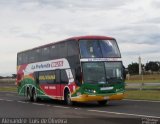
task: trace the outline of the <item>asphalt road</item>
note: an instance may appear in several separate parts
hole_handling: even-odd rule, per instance
[[[78,123],[88,124],[92,124],[96,123],[103,124],[129,124],[127,123],[134,124],[139,123],[141,124],[145,122],[156,122],[156,124],[160,124],[160,102],[156,101],[145,101],[133,100],[111,101],[105,106],[100,106],[99,107],[97,103],[78,103],[72,106],[68,106],[63,103],[63,102],[51,100],[43,101],[37,103],[33,103],[28,101],[23,97],[17,95],[17,93],[11,92],[0,92],[0,123],[4,123],[8,121],[13,122],[13,120],[8,120],[12,118],[25,119],[26,119],[27,123],[52,123],[58,122],[58,121],[69,124],[69,123],[73,123],[80,124]],[[49,119],[51,120],[46,120]]]

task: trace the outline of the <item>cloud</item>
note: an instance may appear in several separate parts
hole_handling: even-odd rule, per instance
[[[157,0],[132,0],[134,1],[128,0],[77,0],[34,0],[0,0],[0,14],[1,18],[0,23],[0,46],[1,58],[6,61],[1,61],[0,68],[6,64],[10,64],[12,66],[7,70],[3,69],[3,72],[12,72],[15,70],[16,60],[16,54],[17,52],[52,42],[62,40],[73,36],[88,35],[101,35],[110,36],[116,38],[120,48],[125,65],[127,65],[133,61],[137,61],[137,56],[144,56],[144,62],[146,62],[150,59],[153,60],[157,60],[160,56],[160,33],[160,19],[159,12],[160,14],[159,4],[160,2]],[[11,59],[6,59],[5,54]]]
[[[153,1],[152,1],[151,5],[154,7],[156,7],[156,9],[160,9],[159,7],[160,5],[160,1],[159,0],[155,0]]]
[[[57,8],[55,9],[64,9],[69,8],[67,9],[71,8],[69,9],[73,8],[80,9],[112,9],[116,7],[122,6],[124,4],[128,1],[130,0],[119,0],[117,3],[117,0],[106,0],[108,1],[104,0],[79,0],[80,1],[70,0],[66,1],[64,0],[58,1],[60,0],[40,0],[38,1],[40,6],[46,7],[47,6],[52,6]]]

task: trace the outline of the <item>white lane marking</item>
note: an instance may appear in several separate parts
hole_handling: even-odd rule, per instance
[[[45,105],[48,107],[53,107],[50,105]]]
[[[160,101],[156,101],[144,100],[136,100],[126,99],[122,99],[125,101],[131,101],[144,102],[153,102],[160,103]]]
[[[15,100],[3,100],[9,102],[13,102]]]
[[[52,105],[54,106],[50,105],[43,104],[37,103],[31,103],[34,105],[44,106],[51,107],[61,108],[65,108],[66,109],[71,107],[60,106],[56,106]],[[5,101],[12,102],[15,100],[10,100],[0,99],[1,101]],[[18,101],[16,102],[26,104],[31,102]]]
[[[50,105],[43,104],[37,103],[31,103],[34,105],[45,106],[50,107],[63,108],[68,108],[70,107],[60,106],[56,106],[52,105],[54,106]],[[1,101],[5,101],[12,102],[15,100],[10,100],[0,99]],[[31,102],[18,101],[16,102],[20,103],[24,103],[23,104],[29,103]]]
[[[16,101],[20,103],[25,103],[25,104],[29,102],[20,101]]]
[[[156,116],[143,115],[135,114],[125,113],[115,112],[107,111],[93,110],[87,110],[93,112],[98,112],[111,114],[124,115],[134,116],[138,117],[142,117],[155,118],[160,118],[160,117]]]
[[[54,106],[52,107],[61,108],[69,108],[71,107],[59,106]]]
[[[13,102],[15,100],[12,100],[0,99],[2,101]],[[16,102],[23,103],[28,103],[30,102],[18,101]]]
[[[32,104],[41,106],[45,106],[45,104],[36,103],[32,103]]]
[[[78,110],[76,109],[80,110],[80,108],[74,108],[74,109]]]

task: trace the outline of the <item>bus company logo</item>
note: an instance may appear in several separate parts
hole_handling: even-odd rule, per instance
[[[32,70],[45,68],[50,68],[50,64],[48,63],[46,64],[35,64],[31,66],[31,68]]]
[[[56,61],[58,62],[53,62],[51,63],[51,67],[62,67],[63,65],[63,61]]]
[[[44,69],[54,68],[59,67],[63,67],[64,66],[64,62],[62,61],[58,61],[54,62],[56,61],[50,61],[52,62],[43,63],[39,63],[35,64],[37,63],[31,65],[31,70],[35,70]]]

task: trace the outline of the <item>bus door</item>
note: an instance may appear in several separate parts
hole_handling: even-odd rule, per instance
[[[61,71],[59,69],[55,71],[56,83],[56,99],[62,99],[61,88],[61,79],[60,75]]]
[[[56,81],[57,85],[56,86],[57,92],[57,96],[60,96],[58,97],[62,99],[63,95],[63,91],[66,85],[68,85],[69,81],[66,70],[64,69],[60,69],[62,70],[56,70]]]

